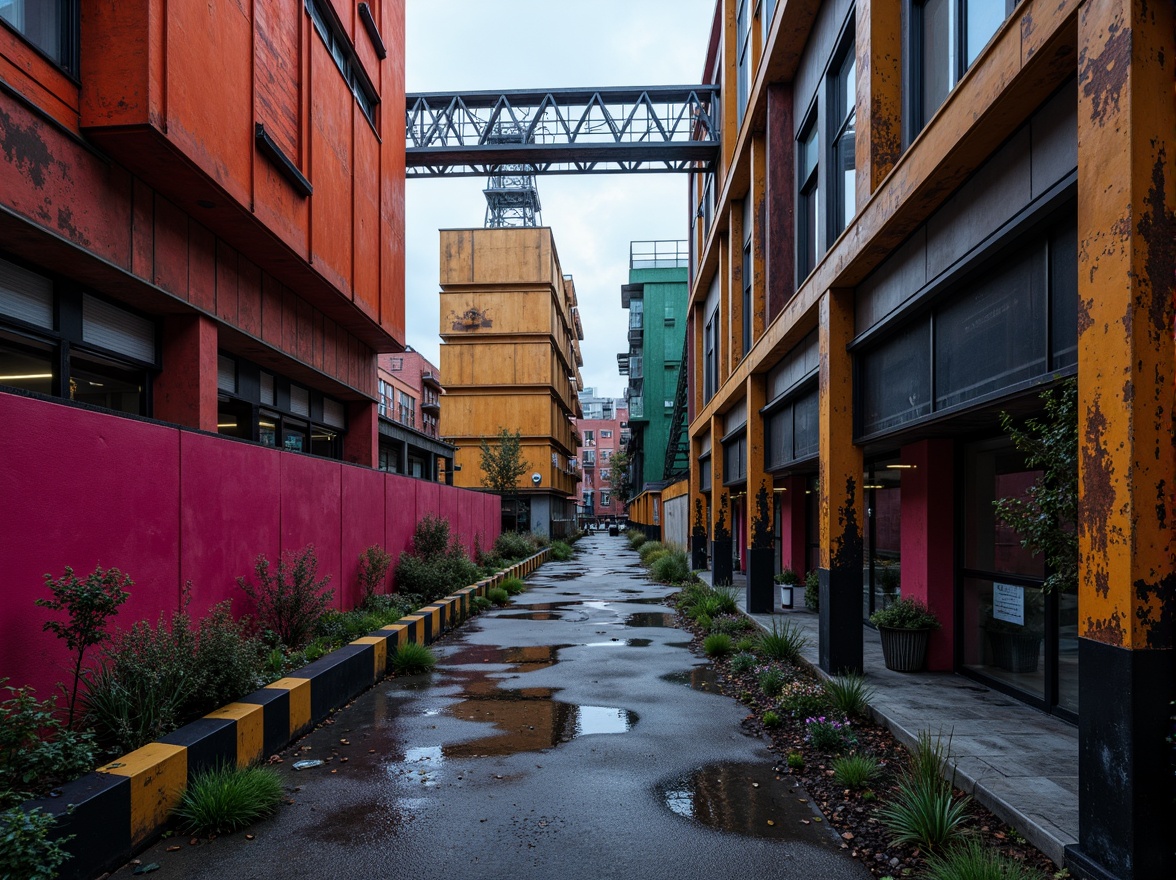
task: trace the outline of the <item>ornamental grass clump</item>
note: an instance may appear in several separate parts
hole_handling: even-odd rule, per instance
[[[186,831],[193,833],[218,834],[232,833],[274,813],[285,796],[280,776],[270,768],[262,767],[239,768],[230,766],[222,766],[197,773],[184,791],[174,813],[181,821]]]
[[[775,698],[780,694],[788,680],[786,673],[778,667],[768,666],[760,669],[757,676],[757,682],[761,691],[769,698]]]
[[[941,738],[933,740],[929,732],[921,731],[911,754],[910,763],[900,779],[895,799],[879,813],[879,817],[895,842],[915,845],[927,851],[937,851],[960,836],[970,802],[967,796],[957,799],[954,795],[952,782],[942,776],[942,769],[950,758],[950,744],[945,745]]]
[[[537,546],[531,535],[518,532],[502,532],[494,542],[493,551],[499,558],[501,562],[509,563],[530,557],[538,550]]]
[[[666,584],[675,584],[687,582],[691,576],[689,561],[684,551],[680,550],[671,550],[654,561],[650,566],[650,574],[655,581]]]
[[[833,759],[831,766],[834,778],[838,784],[844,787],[856,790],[864,788],[874,781],[880,775],[881,767],[877,759],[873,755],[859,754],[851,754]]]
[[[510,595],[506,590],[500,586],[488,589],[486,597],[490,602],[497,606],[504,606],[508,604],[510,599]]]
[[[431,671],[436,666],[436,658],[432,652],[427,646],[415,643],[406,643],[399,646],[391,658],[391,665],[396,673],[406,675],[416,675]]]
[[[922,876],[926,880],[1036,880],[1040,875],[1029,867],[984,844],[982,840],[970,836],[958,841],[941,853],[929,853],[926,859],[925,870]]]
[[[668,550],[660,541],[650,540],[641,544],[638,550],[639,556],[643,564],[647,566],[651,564],[652,558],[656,555]]]
[[[799,626],[788,620],[781,626],[773,618],[772,631],[760,634],[757,650],[761,657],[769,660],[784,661],[795,664],[799,659],[803,650],[808,644],[808,640]]]
[[[714,633],[707,636],[703,642],[703,649],[707,656],[714,657],[724,657],[731,653],[733,649],[733,641],[729,635],[721,633]]]
[[[869,709],[869,702],[876,692],[866,681],[864,675],[854,672],[837,676],[824,682],[823,686],[833,709],[840,714],[850,717],[867,718]]]
[[[646,536],[642,531],[635,530],[629,530],[624,534],[632,549],[637,550],[648,540]]]
[[[555,540],[550,544],[551,554],[551,558],[556,561],[568,561],[572,559],[575,553],[573,547],[565,541],[559,540]]]
[[[526,585],[523,579],[516,577],[508,577],[501,582],[500,587],[505,590],[508,594],[512,596],[520,594],[525,591]]]

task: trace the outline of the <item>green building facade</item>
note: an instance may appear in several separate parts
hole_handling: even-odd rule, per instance
[[[666,449],[671,440],[670,433],[684,345],[688,291],[688,254],[686,241],[633,241],[630,246],[630,267],[628,283],[621,287],[622,307],[629,311],[628,351],[618,353],[618,368],[629,383],[625,392],[629,406],[630,444],[630,482],[634,496],[652,484],[660,484],[664,478]]]

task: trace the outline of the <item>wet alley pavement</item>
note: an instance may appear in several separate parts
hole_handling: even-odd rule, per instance
[[[690,653],[687,633],[671,628],[673,614],[661,602],[672,590],[649,582],[624,538],[595,534],[582,539],[572,562],[548,562],[528,580],[529,589],[505,609],[486,612],[434,645],[439,668],[429,675],[388,680],[376,686],[290,750],[278,768],[294,802],[254,829],[192,846],[187,836],[154,845],[139,860],[161,865],[154,878],[419,877],[710,878],[757,874],[845,880],[869,877],[788,776],[773,772],[774,757],[761,740],[743,734],[741,705],[720,695],[705,660]],[[327,764],[300,772],[292,769],[298,759],[323,759]],[[131,877],[130,865],[114,876]]]

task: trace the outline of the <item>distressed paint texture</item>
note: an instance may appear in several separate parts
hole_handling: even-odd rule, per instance
[[[862,484],[863,458],[861,449],[853,443],[853,398],[852,359],[846,348],[853,335],[853,297],[851,291],[831,290],[822,295],[819,308],[819,344],[820,348],[819,399],[820,567],[832,570],[860,569],[862,556],[861,512],[863,508]]]
[[[857,134],[855,142],[856,180],[857,187],[856,202],[860,210],[897,162],[902,152],[902,29],[900,0],[859,0],[856,8],[857,106]]]
[[[1173,490],[1176,480],[1173,409],[1176,348],[1173,343],[1174,285],[1176,278],[1176,184],[1172,168],[1176,150],[1176,111],[1173,99],[1173,11],[1170,4],[1097,0],[1083,5],[1079,17],[1079,212],[1080,578],[1080,629],[1085,638],[1136,649],[1172,649],[1176,635],[1176,550],[1172,542]],[[1106,174],[1107,156],[1115,156],[1121,172]]]

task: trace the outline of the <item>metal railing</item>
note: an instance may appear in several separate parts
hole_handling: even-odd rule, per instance
[[[630,269],[667,268],[687,268],[689,264],[689,253],[688,242],[684,240],[664,240],[660,241],[633,241],[630,245]]]

